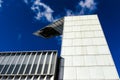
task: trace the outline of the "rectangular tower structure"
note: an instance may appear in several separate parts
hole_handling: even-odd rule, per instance
[[[63,35],[62,43],[61,60],[60,71],[59,76],[59,80],[119,80],[119,77],[114,63],[112,57],[107,43],[101,26],[97,15],[87,15],[83,16],[69,16],[64,18]]]

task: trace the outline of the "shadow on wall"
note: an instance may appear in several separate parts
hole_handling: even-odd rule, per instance
[[[63,80],[64,72],[64,58],[60,57],[57,59],[57,63],[56,70],[55,79],[53,80]]]

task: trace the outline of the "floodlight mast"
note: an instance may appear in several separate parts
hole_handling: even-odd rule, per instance
[[[47,26],[33,33],[34,35],[43,37],[44,38],[53,38],[51,37],[62,35],[64,22],[64,18],[62,18],[56,21],[51,24],[50,24]]]

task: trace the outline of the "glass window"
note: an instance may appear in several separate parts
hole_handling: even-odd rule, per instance
[[[1,80],[2,76],[0,76],[0,80]]]
[[[14,79],[13,78],[13,76],[11,76],[7,79],[10,80]]]
[[[28,64],[27,68],[26,69],[25,74],[29,74],[30,68],[31,68],[31,64]]]
[[[10,65],[5,65],[5,66],[1,74],[5,74],[9,66]]]
[[[21,80],[23,80],[27,77],[25,76],[23,76],[22,75]]]
[[[46,80],[50,80],[51,77],[49,76],[48,75]]]
[[[15,70],[14,68],[13,74],[17,74],[17,73],[19,69],[20,65],[16,65]]]
[[[7,74],[11,74],[15,65],[11,65],[7,73]]]
[[[45,74],[47,74],[48,68],[48,64],[45,64],[44,73]]]
[[[41,74],[41,72],[43,64],[39,64],[39,66],[37,74]]]
[[[38,80],[39,76],[34,76],[34,80]]]
[[[3,80],[7,79],[7,76],[3,76],[2,78]]]
[[[31,74],[34,74],[36,70],[37,64],[34,64],[32,70]]]
[[[0,65],[0,73],[2,69],[4,65]]]
[[[16,76],[15,79],[16,80],[20,78],[20,76]]]
[[[40,79],[40,80],[44,80],[45,76],[41,76]]]
[[[25,64],[24,63],[21,67],[19,74],[22,74],[25,68]]]
[[[30,80],[32,80],[30,79],[34,76],[28,76],[27,79]]]

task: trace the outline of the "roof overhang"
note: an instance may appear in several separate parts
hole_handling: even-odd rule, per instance
[[[33,33],[34,35],[39,36],[46,38],[50,38],[56,36],[62,35],[63,30],[64,18],[62,18],[56,21],[51,24],[50,24],[39,30]]]

